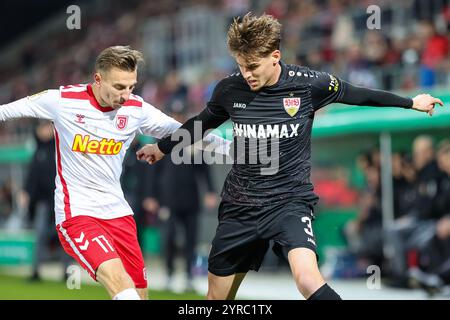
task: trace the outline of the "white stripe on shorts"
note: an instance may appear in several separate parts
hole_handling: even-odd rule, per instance
[[[67,233],[66,229],[63,228],[61,224],[59,227],[59,228],[60,231],[63,235],[65,239],[69,244],[75,253],[79,258],[94,275],[95,275],[95,271],[92,267],[80,252],[71,239]]]

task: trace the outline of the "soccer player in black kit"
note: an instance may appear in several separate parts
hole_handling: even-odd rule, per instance
[[[268,248],[270,239],[274,241],[274,252],[287,258],[298,289],[305,298],[313,300],[340,299],[339,295],[327,285],[320,273],[317,262],[315,240],[311,222],[314,218],[313,209],[318,200],[310,181],[311,159],[311,132],[315,111],[331,103],[384,107],[389,106],[415,109],[432,115],[435,104],[443,105],[442,101],[427,94],[422,94],[411,99],[398,96],[389,92],[356,87],[327,73],[311,70],[306,67],[282,63],[279,47],[281,36],[281,24],[269,15],[255,16],[248,14],[241,19],[235,19],[228,30],[228,48],[238,65],[240,71],[225,78],[218,83],[207,106],[200,114],[186,122],[179,130],[188,130],[191,138],[190,144],[194,142],[194,122],[199,121],[204,131],[215,128],[231,117],[233,124],[233,141],[238,150],[234,152],[234,163],[224,183],[219,211],[219,222],[209,256],[208,299],[234,299],[238,288],[248,270],[258,270]],[[138,159],[153,163],[172,151],[178,141],[169,136],[154,144],[145,146],[137,152]],[[272,150],[271,159],[277,162],[277,166],[270,169],[262,156],[268,153]],[[258,161],[247,161],[258,152]]]

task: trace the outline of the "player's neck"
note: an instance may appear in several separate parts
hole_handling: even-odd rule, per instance
[[[280,63],[279,63],[275,66],[275,70],[272,78],[267,82],[266,86],[271,86],[275,85],[278,81],[280,77],[282,71]]]
[[[101,107],[112,107],[107,103],[102,100],[100,96],[99,91],[98,85],[94,83],[91,87],[92,87],[92,91],[95,98],[98,103]]]

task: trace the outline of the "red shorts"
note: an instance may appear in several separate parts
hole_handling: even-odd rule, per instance
[[[56,226],[60,241],[65,251],[76,260],[83,268],[87,270],[91,277],[96,281],[96,271],[100,264],[108,260],[120,257],[125,269],[135,283],[136,288],[147,288],[147,280],[144,259],[138,242],[136,226],[133,216],[130,215],[110,220],[99,219],[88,216],[77,216],[67,220]]]

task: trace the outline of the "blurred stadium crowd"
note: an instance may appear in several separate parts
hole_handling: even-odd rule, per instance
[[[219,12],[225,19],[221,32],[223,38],[228,23],[232,18],[250,11],[269,13],[280,19],[284,27],[282,47],[284,60],[289,63],[303,64],[315,69],[329,72],[358,85],[390,90],[408,90],[449,85],[448,71],[450,67],[449,54],[450,7],[447,0],[360,1],[356,0],[275,0],[271,1],[227,0],[212,2],[202,0],[136,1],[123,2],[112,0],[93,2],[99,4],[83,11],[82,29],[75,31],[70,31],[64,28],[56,28],[34,36],[23,43],[15,53],[16,59],[11,63],[0,63],[0,104],[16,100],[29,94],[61,85],[91,81],[93,64],[96,56],[105,47],[116,44],[128,44],[137,48],[144,48],[146,41],[154,41],[142,35],[146,23],[156,17],[162,17],[166,20],[181,19],[183,12],[191,8],[207,8],[208,12]],[[202,109],[210,94],[215,81],[232,71],[235,67],[231,61],[209,65],[196,80],[182,74],[175,58],[168,56],[168,66],[163,74],[152,74],[151,65],[155,62],[149,57],[137,90],[146,100],[163,109],[171,107],[175,102],[184,107],[186,112],[197,112]],[[16,137],[24,130],[29,133],[30,129],[25,120],[25,124],[3,125],[0,131],[0,141],[5,142]],[[367,25],[367,6],[380,5],[381,30],[368,30]],[[12,130],[15,134],[11,136],[6,133]]]
[[[46,29],[15,45],[15,58],[8,63],[0,62],[0,105],[46,89],[68,84],[91,82],[95,57],[106,47],[118,44],[127,44],[142,50],[150,39],[145,37],[145,27],[151,20],[166,21],[168,25],[176,19],[182,20],[184,12],[189,9],[201,8],[210,14],[221,15],[224,23],[220,26],[223,39],[223,52],[219,60],[212,58],[200,67],[196,77],[183,71],[175,52],[167,55],[165,69],[160,73],[151,68],[154,61],[149,53],[146,65],[142,68],[136,92],[149,102],[166,112],[181,112],[187,115],[199,112],[205,105],[217,80],[230,73],[235,67],[226,54],[225,35],[228,22],[234,17],[250,11],[257,13],[265,12],[279,18],[284,27],[282,46],[283,60],[288,63],[296,63],[332,73],[357,85],[389,90],[415,90],[450,86],[450,57],[449,53],[450,21],[450,0],[400,0],[396,1],[336,0],[225,0],[217,1],[195,0],[137,1],[93,1],[86,11],[82,5],[82,28],[73,32],[61,27]],[[440,142],[435,153],[431,137],[419,137],[411,148],[411,156],[396,153],[393,160],[395,223],[389,231],[392,247],[383,252],[380,194],[380,164],[376,151],[359,156],[358,163],[366,178],[366,187],[359,192],[360,215],[343,230],[352,252],[376,264],[388,263],[391,274],[405,282],[409,271],[417,267],[426,272],[440,273],[442,281],[450,282],[449,274],[439,269],[450,254],[450,141]],[[37,124],[35,120],[21,120],[2,124],[0,128],[0,145],[22,143],[30,139]],[[0,188],[0,215],[5,219],[11,213],[13,197],[11,183],[4,183]],[[368,6],[376,4],[381,8],[381,30],[367,29]],[[176,42],[177,34],[170,35]]]
[[[386,228],[383,224],[381,189],[381,167],[379,150],[375,149],[359,156],[357,162],[365,177],[366,184],[359,194],[358,205],[359,210],[356,219],[346,224],[342,231],[348,243],[348,252],[355,254],[363,265],[373,264],[383,266],[382,270],[391,280],[390,284],[405,287],[410,285],[412,279],[431,289],[450,283],[450,140],[443,140],[436,146],[432,136],[420,135],[414,140],[411,153],[393,153],[392,160],[394,215],[394,222]]]

